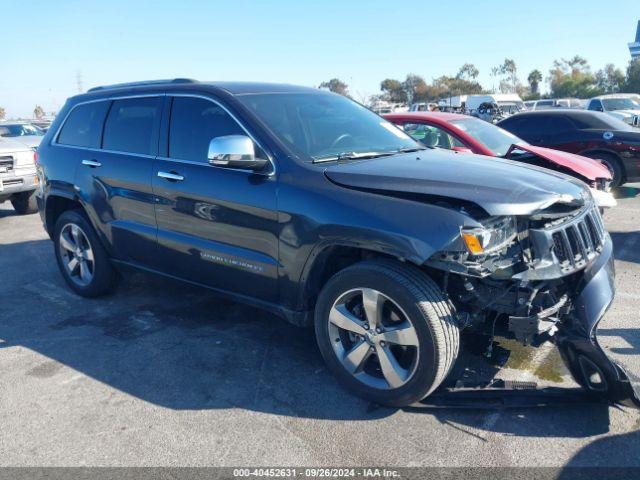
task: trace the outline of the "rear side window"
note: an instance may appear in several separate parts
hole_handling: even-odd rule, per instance
[[[157,143],[156,133],[159,126],[161,107],[161,99],[157,97],[149,97],[147,98],[133,98],[114,101],[108,115],[105,125],[102,147],[107,150],[141,154],[155,154]]]
[[[237,123],[223,108],[212,102],[201,98],[181,97],[174,97],[172,104],[170,122],[169,145],[169,157],[184,160],[207,162],[208,147],[211,140],[217,137],[231,135],[247,135]]]
[[[83,147],[98,148],[100,144],[100,138],[103,124],[110,102],[108,101],[100,101],[79,105],[72,110],[65,122],[58,137],[57,141],[59,144]]]

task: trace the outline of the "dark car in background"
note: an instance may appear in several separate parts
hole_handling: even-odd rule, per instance
[[[524,112],[500,121],[498,126],[525,140],[530,144],[564,151],[600,160],[607,166],[613,177],[612,186],[640,180],[640,131],[624,122],[603,113],[585,110],[560,109]]]
[[[392,124],[346,97],[312,88],[254,83],[207,83],[180,79],[96,88],[68,100],[39,147],[39,207],[62,276],[75,293],[89,298],[107,293],[117,282],[116,267],[139,268],[212,289],[220,294],[266,309],[300,325],[314,325],[319,350],[329,368],[348,389],[376,403],[403,407],[428,395],[447,379],[459,354],[461,329],[485,333],[499,322],[508,334],[525,343],[554,340],[575,378],[587,391],[628,405],[638,401],[627,376],[597,343],[596,329],[614,296],[613,246],[588,186],[582,182],[542,168],[488,157],[481,159],[422,146]]]

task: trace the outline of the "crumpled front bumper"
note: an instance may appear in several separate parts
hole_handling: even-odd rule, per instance
[[[612,242],[607,233],[607,240],[601,253],[595,261],[584,270],[583,276],[577,288],[579,293],[573,300],[574,309],[569,318],[565,318],[554,338],[563,359],[575,380],[584,388],[595,395],[606,398],[618,404],[640,408],[640,391],[633,385],[624,369],[618,364],[609,358],[597,341],[597,330],[614,297],[615,291],[614,279],[615,275]]]

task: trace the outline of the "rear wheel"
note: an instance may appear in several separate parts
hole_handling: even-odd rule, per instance
[[[588,153],[584,156],[601,161],[607,168],[610,172],[612,177],[611,187],[616,187],[622,185],[625,176],[623,167],[619,159],[615,155],[606,153],[600,153],[596,152],[594,153]]]
[[[78,294],[85,297],[95,297],[107,293],[115,286],[117,275],[109,260],[107,253],[98,238],[93,228],[82,212],[77,210],[71,210],[63,213],[56,222],[54,233],[54,239],[56,259],[60,270],[67,284]]]
[[[11,202],[14,209],[17,213],[21,215],[37,213],[38,209],[37,203],[34,190],[29,192],[23,192],[15,194],[11,197]]]
[[[459,330],[449,304],[436,284],[419,269],[389,259],[362,262],[342,270],[329,280],[320,294],[316,305],[315,326],[317,341],[328,367],[344,386],[359,396],[384,405],[405,406],[420,400],[434,391],[448,375],[457,357],[459,349]]]

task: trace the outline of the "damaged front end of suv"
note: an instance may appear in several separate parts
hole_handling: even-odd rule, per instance
[[[619,365],[608,358],[598,342],[596,332],[599,324],[614,298],[614,264],[611,239],[605,228],[599,211],[588,189],[584,188],[580,198],[568,196],[535,206],[530,212],[519,211],[511,215],[489,216],[478,220],[478,226],[460,228],[460,234],[448,246],[431,257],[425,265],[441,272],[442,287],[456,307],[463,326],[471,327],[484,326],[491,319],[503,319],[510,333],[523,344],[537,344],[550,339],[557,346],[565,363],[575,380],[588,391],[617,403],[640,407],[639,392],[635,392],[627,374]]]

